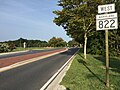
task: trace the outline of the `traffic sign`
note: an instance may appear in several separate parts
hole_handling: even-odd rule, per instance
[[[100,30],[113,29],[117,29],[118,27],[118,22],[117,13],[113,13],[109,14],[106,14],[96,15],[96,30]]]
[[[108,4],[104,5],[99,5],[98,8],[98,13],[104,13],[111,12],[115,12],[115,4]]]
[[[117,13],[114,13],[108,14],[108,12],[115,12],[115,4],[109,4],[105,5],[99,5],[98,8],[98,13],[106,13],[101,15],[96,15],[96,29],[99,30],[105,30],[105,39],[106,53],[106,86],[109,87],[109,50],[108,45],[109,47],[108,42],[108,30],[111,29],[117,29],[118,28],[118,24]],[[104,1],[105,0],[102,0],[102,4]]]

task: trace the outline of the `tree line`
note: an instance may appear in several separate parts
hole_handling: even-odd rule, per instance
[[[105,55],[105,31],[96,31],[96,16],[98,13],[98,5],[108,4],[115,3],[116,7],[116,11],[118,14],[118,18],[120,18],[120,1],[118,0],[103,0],[105,1],[103,4],[102,0],[58,0],[58,4],[57,5],[63,9],[59,10],[52,11],[56,16],[53,21],[56,25],[61,26],[62,26],[67,33],[70,37],[74,38],[74,40],[82,44],[84,47],[83,52],[84,50],[84,57],[86,60],[86,53],[96,54]],[[120,28],[116,29],[118,30],[113,30],[109,31],[109,49],[110,55],[119,56],[120,54]],[[119,20],[118,23],[119,23],[118,25],[120,26],[120,19],[117,20]]]
[[[66,47],[66,46],[70,47],[79,46],[79,43],[78,43],[74,40],[69,41],[68,43],[64,40],[61,38],[53,37],[47,42],[48,41],[34,40],[29,40],[22,38],[21,38],[17,40],[10,41],[0,42],[0,53],[3,52],[8,52],[13,50],[19,47],[23,48],[24,46],[24,41],[26,43],[26,47],[28,48],[33,47]]]

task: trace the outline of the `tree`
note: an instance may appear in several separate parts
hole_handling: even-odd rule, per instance
[[[115,56],[119,56],[120,54],[120,30],[112,30],[114,31],[109,31],[109,45],[110,49],[109,47],[110,55]]]
[[[8,52],[9,50],[9,45],[6,43],[0,43],[0,53],[4,52]]]
[[[74,40],[69,41],[68,44],[69,47],[79,46],[79,43],[77,42],[73,39]]]
[[[110,0],[111,2],[109,3],[115,3],[115,5],[116,9],[115,7],[117,14],[118,12],[118,28],[119,29],[110,31],[109,36],[109,42],[110,46],[109,44],[110,50],[110,54],[116,56],[114,55],[120,56],[120,18],[119,20],[120,16],[120,0]],[[109,1],[108,0],[108,2],[109,2]]]
[[[48,42],[51,47],[65,47],[67,43],[61,38],[58,38],[55,37],[51,38]]]
[[[54,21],[53,21],[56,25],[61,26],[65,29],[66,32],[67,30],[67,35],[71,36],[73,38],[79,42],[83,41],[83,39],[80,38],[83,37],[84,37],[84,55],[84,59],[86,59],[86,54],[87,42],[87,38],[92,35],[93,32],[96,32],[94,31],[95,29],[95,16],[96,18],[98,4],[101,4],[102,3],[101,0],[83,0],[85,1],[81,0],[59,0],[57,5],[62,7],[62,10],[53,11],[53,13],[57,15],[57,17],[55,17]]]
[[[9,48],[10,52],[11,51],[15,49],[16,49],[16,47],[14,43],[12,42],[7,44],[9,45]]]
[[[51,47],[56,47],[57,40],[56,37],[52,37],[54,38],[51,38],[48,42]]]
[[[94,54],[105,55],[105,36],[104,31],[96,31],[98,32],[94,32],[93,35],[90,36],[88,41],[89,45],[88,43],[88,49],[87,53]]]
[[[7,45],[9,45],[11,49],[13,49],[17,47],[23,47],[23,43],[26,42],[27,47],[47,47],[48,45],[49,44],[45,41],[37,40],[29,40],[21,38],[20,39],[12,41],[6,41],[4,42],[9,44]]]

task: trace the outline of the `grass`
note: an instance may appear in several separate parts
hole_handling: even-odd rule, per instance
[[[14,52],[19,51],[32,50],[42,50],[47,48],[36,47],[24,48],[18,47],[11,52]]]
[[[88,59],[85,61],[88,63],[85,63],[83,57],[83,53],[81,53],[79,52],[76,56],[76,58],[74,59],[72,64],[70,68],[67,72],[66,76],[63,79],[61,83],[63,85],[68,89],[66,90],[120,90],[120,57],[110,57],[110,72],[109,70],[110,74],[110,88],[106,88],[105,83],[105,71],[106,73],[105,66],[105,57],[97,55],[92,55],[88,54],[87,57]]]

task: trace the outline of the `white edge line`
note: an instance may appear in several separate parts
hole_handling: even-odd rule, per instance
[[[44,84],[42,88],[40,88],[40,90],[44,90],[51,84],[49,83],[53,83],[52,82],[57,76],[65,67],[72,59],[78,52],[80,50],[76,51],[76,53],[63,65],[51,78]]]

